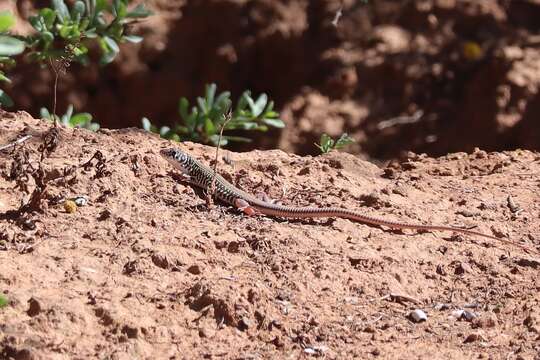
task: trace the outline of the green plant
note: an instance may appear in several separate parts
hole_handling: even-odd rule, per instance
[[[235,110],[231,112],[232,102],[228,91],[223,92],[216,96],[217,85],[211,84],[205,87],[205,96],[196,98],[197,106],[193,106],[189,112],[189,101],[185,98],[181,98],[179,102],[179,113],[182,120],[182,124],[176,124],[171,127],[165,126],[159,128],[155,126],[146,118],[142,118],[142,126],[145,130],[158,133],[161,137],[178,141],[192,141],[207,144],[217,145],[220,141],[220,131],[222,126],[224,130],[246,130],[267,131],[269,127],[282,128],[286,125],[279,118],[279,114],[273,110],[274,103],[268,100],[267,95],[263,93],[256,99],[252,99],[250,91],[245,91],[238,100]],[[229,141],[250,142],[249,138],[238,136],[223,135],[221,139],[221,146],[227,145]],[[229,113],[231,118],[226,120]]]
[[[26,42],[31,50],[30,56],[33,60],[44,61],[66,57],[73,57],[75,61],[85,64],[89,62],[88,55],[88,47],[83,40],[88,39],[97,40],[102,53],[100,63],[107,64],[113,61],[120,51],[117,43],[126,42],[139,43],[143,38],[128,34],[128,25],[132,22],[152,14],[141,4],[128,12],[129,0],[113,0],[111,4],[104,0],[76,0],[70,8],[63,0],[51,0],[51,7],[41,8],[37,15],[30,17],[29,21],[37,33],[27,37]]]
[[[60,117],[58,115],[54,115],[46,108],[41,108],[40,111],[41,118],[47,119],[51,121],[57,120],[60,123],[66,126],[71,127],[76,127],[88,129],[93,131],[97,131],[100,127],[99,123],[92,122],[93,116],[89,113],[79,113],[73,114],[74,108],[72,104],[70,104],[65,114]]]
[[[355,142],[356,141],[346,133],[342,134],[337,141],[333,139],[324,132],[321,136],[319,144],[314,143],[320,150],[324,154],[329,152],[333,150],[340,149],[346,146]]]
[[[4,295],[0,294],[0,309],[7,306],[9,304],[8,300]]]
[[[9,35],[9,31],[16,21],[14,17],[9,11],[0,12],[0,81],[5,82],[11,82],[9,78],[5,74],[4,70],[15,65],[15,60],[11,57],[22,53],[25,49],[25,43],[13,36]],[[4,91],[0,89],[0,105],[11,106],[13,105],[13,101]]]
[[[41,8],[35,16],[31,16],[28,20],[36,32],[27,36],[17,36],[10,34],[9,30],[15,22],[13,15],[8,12],[0,12],[0,65],[3,69],[16,64],[12,56],[21,54],[26,51],[28,59],[43,64],[50,64],[58,77],[58,69],[65,70],[73,60],[84,65],[90,63],[89,51],[90,45],[96,42],[101,51],[100,64],[104,65],[113,61],[119,53],[120,49],[118,44],[124,42],[139,43],[143,38],[129,33],[130,25],[139,20],[152,14],[141,3],[128,11],[130,0],[84,0],[70,1],[71,7],[63,0],[51,0],[50,7]],[[0,89],[0,105],[12,106],[14,102]],[[10,81],[1,70],[0,70],[0,81]],[[54,62],[60,62],[59,66]]]

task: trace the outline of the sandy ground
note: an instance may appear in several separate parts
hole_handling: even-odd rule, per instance
[[[307,358],[350,359],[354,358],[415,359],[534,359],[540,357],[539,255],[510,245],[474,237],[437,232],[393,231],[339,219],[299,221],[245,216],[220,203],[209,209],[201,193],[178,181],[157,151],[172,144],[140,130],[103,130],[98,133],[61,128],[54,140],[51,153],[39,150],[51,125],[22,113],[0,113],[0,146],[28,133],[34,136],[22,146],[0,152],[0,291],[9,303],[0,310],[0,359],[143,359],[218,359]],[[265,192],[289,205],[340,206],[357,209],[371,215],[402,221],[465,226],[540,250],[539,154],[527,151],[488,153],[478,150],[471,154],[458,153],[435,159],[413,154],[382,169],[343,152],[314,157],[300,157],[279,151],[221,152],[219,171],[234,183],[252,193]],[[208,164],[214,156],[214,149],[190,143],[175,144]],[[89,201],[72,213],[66,210],[65,200],[84,195]],[[417,323],[408,316],[415,308],[424,311],[428,320]]]

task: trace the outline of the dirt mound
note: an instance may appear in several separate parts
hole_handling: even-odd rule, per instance
[[[222,204],[208,209],[202,196],[187,185],[177,181],[157,150],[172,144],[136,129],[91,131],[61,128],[56,137],[56,148],[40,162],[40,149],[51,126],[24,113],[1,113],[0,146],[26,133],[34,136],[22,146],[0,152],[0,290],[10,303],[0,310],[0,358],[30,359],[35,358],[231,358],[235,359],[321,357],[334,359],[355,358],[531,358],[537,356],[540,330],[538,256],[501,243],[443,233],[395,232],[342,220],[290,221],[260,217],[247,217]],[[228,163],[220,161],[219,170],[234,183],[251,192],[265,192],[289,205],[340,206],[364,210],[368,214],[402,221],[473,226],[485,233],[503,236],[540,250],[540,209],[538,195],[540,155],[527,151],[488,153],[478,150],[471,154],[459,153],[436,159],[413,154],[383,169],[342,152],[316,157],[301,157],[278,151],[240,153],[222,152]],[[177,145],[209,164],[215,149],[188,143]],[[65,206],[63,200],[85,196],[88,203],[75,209]],[[416,308],[427,313],[427,321],[417,323],[408,316]],[[16,212],[31,199],[35,200],[20,213]],[[40,185],[40,197],[30,197]]]

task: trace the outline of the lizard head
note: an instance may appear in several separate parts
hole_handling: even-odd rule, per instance
[[[172,166],[179,170],[184,174],[189,174],[189,170],[190,156],[182,151],[174,148],[170,148],[168,149],[164,149],[160,150],[160,155],[164,157]]]

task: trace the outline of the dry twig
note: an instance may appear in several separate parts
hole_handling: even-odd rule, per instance
[[[0,146],[0,151],[2,151],[10,148],[22,143],[26,141],[32,137],[32,135],[26,135],[12,142],[2,146]]]
[[[221,127],[218,142],[216,149],[214,165],[213,170],[213,180],[209,188],[209,190],[206,196],[206,203],[209,208],[212,207],[215,195],[215,187],[217,171],[217,167],[222,136],[224,129],[227,124],[232,118],[232,113],[229,111],[227,115],[225,116],[225,120]]]

